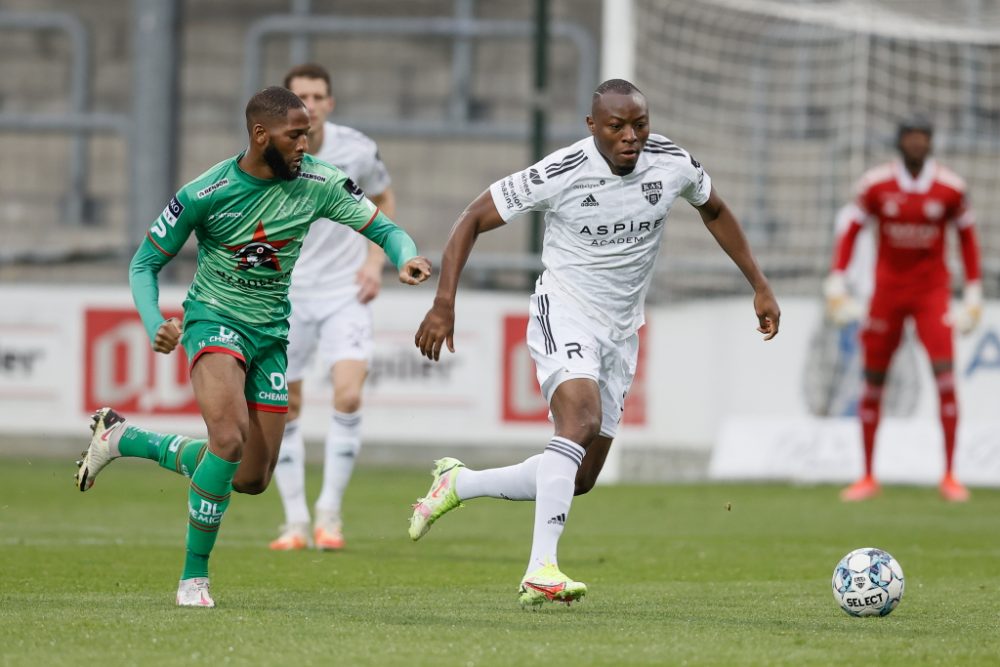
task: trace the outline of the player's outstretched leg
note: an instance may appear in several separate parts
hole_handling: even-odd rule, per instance
[[[560,571],[555,564],[548,563],[526,575],[520,584],[519,593],[519,602],[523,608],[536,608],[547,602],[561,602],[568,605],[572,602],[582,599],[587,594],[587,586],[582,582],[575,581]]]
[[[110,439],[116,431],[124,427],[125,419],[109,407],[104,407],[93,413],[91,428],[93,434],[88,449],[82,452],[82,459],[77,461],[78,469],[75,476],[76,487],[82,492],[91,488],[98,473],[113,460],[119,456],[113,449]]]
[[[409,534],[412,540],[418,540],[427,533],[434,522],[447,512],[462,505],[455,490],[455,481],[459,471],[465,467],[463,463],[457,459],[448,457],[435,461],[435,466],[431,473],[434,479],[428,493],[413,505],[413,512],[410,519]]]

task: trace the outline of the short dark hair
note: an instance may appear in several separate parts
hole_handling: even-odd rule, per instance
[[[628,81],[623,79],[610,79],[601,83],[595,90],[593,94],[593,101],[596,101],[598,97],[606,93],[611,92],[627,95],[634,93],[644,94],[635,85]]]
[[[318,79],[324,81],[326,85],[328,95],[332,94],[331,78],[328,71],[321,65],[314,63],[305,63],[292,67],[286,74],[283,81],[285,88],[290,88],[291,81],[296,78]]]
[[[247,103],[245,112],[248,132],[252,127],[254,123],[266,119],[284,119],[292,108],[305,108],[304,104],[299,97],[286,88],[278,86],[272,86],[263,89],[254,94]]]
[[[900,119],[897,125],[897,141],[906,133],[912,131],[917,131],[925,133],[928,137],[932,137],[934,133],[934,127],[933,123],[927,115],[919,111],[910,114]]]

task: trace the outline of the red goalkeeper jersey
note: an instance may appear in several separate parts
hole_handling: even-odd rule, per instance
[[[855,217],[839,239],[834,257],[833,270],[844,271],[848,265],[856,236],[864,223],[874,222],[877,226],[878,247],[875,274],[875,289],[920,291],[949,286],[949,274],[946,264],[945,241],[947,225],[954,222],[959,232],[966,282],[980,279],[979,254],[973,215],[968,205],[964,180],[950,170],[929,158],[918,176],[913,177],[899,160],[870,169],[860,180],[857,190]]]

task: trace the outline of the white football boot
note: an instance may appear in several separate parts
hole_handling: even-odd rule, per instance
[[[82,492],[91,488],[98,473],[113,460],[119,456],[112,451],[109,439],[114,432],[125,426],[125,418],[109,407],[104,407],[95,412],[92,417],[91,429],[93,433],[88,449],[82,453],[82,459],[77,461],[78,470],[75,476],[76,487]]]
[[[215,603],[209,592],[209,578],[205,577],[197,577],[193,578],[180,580],[176,600],[177,606],[192,607],[213,608]]]

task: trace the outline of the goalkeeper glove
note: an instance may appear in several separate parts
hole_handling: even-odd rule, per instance
[[[980,320],[982,312],[982,284],[978,281],[966,283],[963,292],[962,303],[953,314],[952,320],[954,325],[962,335],[966,335],[972,332],[977,326]]]
[[[838,270],[829,274],[823,283],[823,292],[826,302],[826,313],[829,320],[838,327],[845,326],[860,319],[862,315],[862,307],[848,292],[844,274]]]

